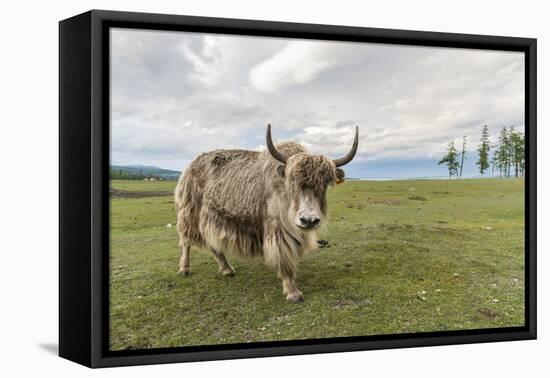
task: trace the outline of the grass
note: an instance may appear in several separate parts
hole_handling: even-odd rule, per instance
[[[389,334],[517,326],[524,325],[524,180],[477,179],[473,180],[401,181],[369,182],[350,181],[331,190],[328,197],[330,222],[320,237],[329,241],[329,246],[307,254],[299,266],[298,286],[305,296],[305,302],[297,305],[286,302],[275,273],[259,260],[242,260],[227,256],[237,272],[236,277],[222,277],[210,252],[191,248],[191,276],[184,278],[176,275],[180,255],[172,196],[112,199],[111,205],[110,298],[110,346],[112,350],[348,336]],[[112,188],[129,191],[172,191],[176,182],[112,181]]]

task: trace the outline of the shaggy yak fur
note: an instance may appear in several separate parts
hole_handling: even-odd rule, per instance
[[[295,280],[298,261],[305,252],[316,247],[316,238],[314,229],[302,229],[294,222],[304,198],[314,202],[319,212],[320,224],[326,217],[326,187],[343,181],[344,174],[331,159],[322,156],[309,154],[303,146],[289,142],[276,145],[277,150],[289,156],[285,165],[274,158],[269,151],[260,152],[244,150],[218,150],[202,154],[195,159],[181,176],[175,191],[175,198],[177,213],[177,225],[182,253],[178,273],[186,277],[190,272],[189,250],[191,245],[209,247],[219,265],[220,273],[233,276],[235,271],[225,257],[224,252],[244,257],[263,257],[265,262],[276,269],[283,286],[283,291],[290,302],[303,302],[303,296],[296,286]]]

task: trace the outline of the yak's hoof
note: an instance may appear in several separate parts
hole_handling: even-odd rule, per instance
[[[177,272],[177,274],[183,277],[187,277],[192,273],[188,270],[181,270]]]
[[[222,270],[221,271],[222,275],[225,276],[229,276],[231,277],[235,275],[235,271],[234,268],[230,267],[231,268],[226,268]]]
[[[288,294],[286,298],[289,302],[294,303],[300,303],[304,301],[304,297],[302,293],[299,292],[297,293]]]
[[[316,242],[318,247],[321,248],[327,247],[329,246],[329,242],[326,240],[324,240],[320,239],[322,240],[317,240]]]

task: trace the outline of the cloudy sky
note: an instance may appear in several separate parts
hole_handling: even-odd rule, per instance
[[[352,144],[354,125],[360,125],[359,153],[346,170],[347,177],[376,178],[403,178],[447,175],[446,167],[436,165],[451,140],[460,146],[463,134],[470,140],[465,168],[465,176],[475,173],[476,150],[482,125],[487,124],[495,141],[499,127],[514,125],[522,131],[524,120],[524,57],[522,53],[288,39],[119,29],[111,29],[111,163],[119,165],[142,164],[177,170],[183,170],[195,156],[202,152],[223,148],[264,149],[266,124],[271,122],[275,141],[293,140],[304,144],[314,153],[335,157],[345,154]]]

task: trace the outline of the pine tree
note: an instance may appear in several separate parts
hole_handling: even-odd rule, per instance
[[[490,147],[489,138],[489,134],[487,125],[483,125],[482,133],[479,147],[478,148],[479,158],[476,163],[479,169],[480,174],[483,175],[490,165],[489,162],[489,155]]]
[[[526,144],[525,139],[525,135],[521,135],[520,137],[521,149],[520,171],[521,176],[524,176],[525,172],[525,162],[526,158],[525,151]]]
[[[493,155],[491,158],[491,164],[492,168],[491,169],[491,176],[494,176],[495,174],[495,169],[497,164],[498,148],[498,143],[492,146],[493,151]]]
[[[448,166],[447,167],[449,172],[449,179],[454,175],[458,175],[458,169],[460,165],[457,158],[458,154],[453,142],[450,142],[448,146],[447,152],[445,156],[438,162],[438,165],[444,164]]]
[[[523,175],[522,170],[522,166],[524,165],[525,153],[524,139],[523,134],[517,131],[513,128],[511,128],[509,139],[510,139],[510,147],[512,154],[512,164],[514,168],[514,176],[517,177]]]
[[[464,161],[466,153],[466,146],[467,140],[466,136],[463,136],[463,141],[462,146],[461,157],[460,168],[459,177],[462,178],[463,168]]]
[[[505,148],[507,154],[506,165],[506,177],[509,178],[511,174],[511,168],[512,170],[514,151],[512,137],[514,135],[515,131],[514,126],[511,126],[509,132],[508,132],[506,141]]]
[[[502,127],[499,137],[499,143],[497,149],[495,150],[494,157],[495,166],[499,172],[499,177],[509,177],[510,157],[509,149],[510,147],[508,131],[506,127]]]

